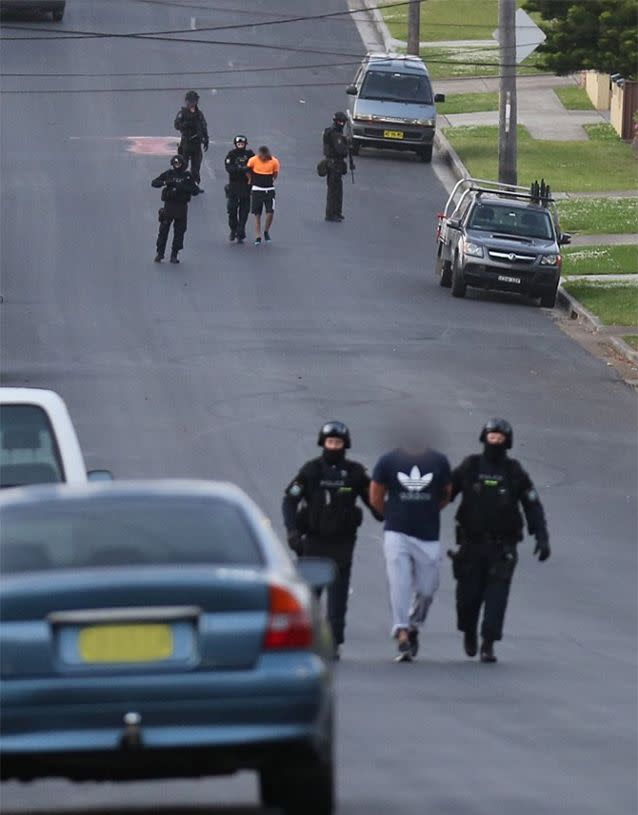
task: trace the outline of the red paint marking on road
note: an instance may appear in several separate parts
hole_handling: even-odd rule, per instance
[[[133,153],[140,155],[150,155],[165,156],[174,155],[177,150],[177,137],[133,136],[124,137],[128,143],[127,151]]]

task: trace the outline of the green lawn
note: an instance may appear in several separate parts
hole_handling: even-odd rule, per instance
[[[638,245],[601,245],[597,246],[570,247],[562,250],[564,261],[562,271],[563,275],[590,275],[613,274],[638,274]]]
[[[421,18],[420,37],[421,41],[490,39],[498,21],[498,0],[428,0],[421,5]],[[383,15],[393,38],[407,41],[407,26],[408,10],[406,5],[384,10]]]
[[[584,88],[579,86],[558,86],[553,89],[555,93],[565,108],[569,110],[592,110],[594,107]]]
[[[445,114],[449,114],[466,113],[498,110],[499,96],[498,92],[487,92],[483,93],[448,94],[445,103],[441,103],[437,104],[437,112]]]
[[[580,282],[567,283],[564,288],[607,325],[624,325],[638,328],[638,286],[622,284],[604,284]]]
[[[499,72],[499,52],[496,43],[494,47],[478,46],[469,48],[465,46],[426,47],[421,49],[421,56],[426,64],[431,77],[435,79],[480,76],[496,76]],[[522,74],[539,73],[535,66],[536,59],[534,53],[520,64],[518,72]]]
[[[633,348],[633,349],[638,350],[638,336],[634,335],[624,335],[622,338],[625,342]]]
[[[533,180],[543,177],[549,182],[554,191],[589,192],[634,189],[638,184],[637,164],[629,145],[618,139],[607,141],[607,130],[601,130],[597,124],[588,128],[590,141],[553,141],[533,139],[525,128],[518,126],[518,173],[519,183],[526,186]],[[496,178],[498,161],[497,138],[499,128],[492,126],[469,126],[444,129],[445,133],[473,177],[482,178]]]
[[[638,198],[634,197],[626,198],[588,198],[572,199],[559,202],[558,207],[560,223],[564,231],[585,234],[617,234],[638,232]]]

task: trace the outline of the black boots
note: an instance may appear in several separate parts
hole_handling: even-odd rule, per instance
[[[493,642],[488,640],[483,640],[481,645],[480,658],[481,663],[496,663],[497,659],[494,653],[493,646]]]
[[[172,253],[170,259],[170,263],[177,264],[180,262],[178,258],[177,253],[173,252],[175,253]]]
[[[164,256],[165,255],[161,254],[158,252],[155,257],[154,260],[155,263],[159,263],[163,260]]]
[[[464,650],[468,657],[475,657],[477,653],[478,649],[477,633],[476,630],[464,633]]]

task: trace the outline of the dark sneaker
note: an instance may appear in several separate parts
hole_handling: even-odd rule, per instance
[[[344,221],[346,217],[341,214],[337,216],[336,217],[338,221]]]
[[[235,230],[231,230],[229,236],[229,241],[234,242],[237,236]]]
[[[160,263],[164,258],[164,256],[163,255],[158,253],[155,257],[154,260],[155,263]]]
[[[179,264],[180,262],[177,256],[177,254],[172,254],[170,258],[170,263],[175,264]]]
[[[256,239],[255,237],[254,244],[257,245],[261,245],[262,241],[261,237],[257,237]]]
[[[468,657],[475,657],[477,653],[478,647],[477,635],[476,631],[464,632],[464,648],[465,652]]]
[[[400,641],[398,645],[398,653],[395,658],[395,662],[412,662],[411,643],[406,639],[405,641]]]
[[[243,244],[245,239],[245,237],[241,237],[241,236],[237,238],[237,243],[239,244]]]
[[[268,231],[265,231],[264,234],[264,238],[265,242],[271,242],[271,238]]]
[[[419,633],[417,629],[411,629],[408,634],[408,639],[410,647],[410,652],[413,659],[417,656],[419,649]]]
[[[494,653],[493,646],[493,642],[487,640],[483,640],[481,647],[480,656],[480,661],[483,663],[496,663],[497,659]]]
[[[325,219],[328,222],[341,222],[341,219],[337,216],[326,216]]]

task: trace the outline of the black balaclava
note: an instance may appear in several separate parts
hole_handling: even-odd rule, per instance
[[[504,460],[507,454],[507,448],[505,440],[504,442],[497,444],[484,443],[484,454],[486,459],[492,462],[500,462]]]
[[[343,447],[337,450],[323,448],[322,456],[325,462],[330,465],[335,466],[339,464],[344,461],[345,457],[345,448]]]

